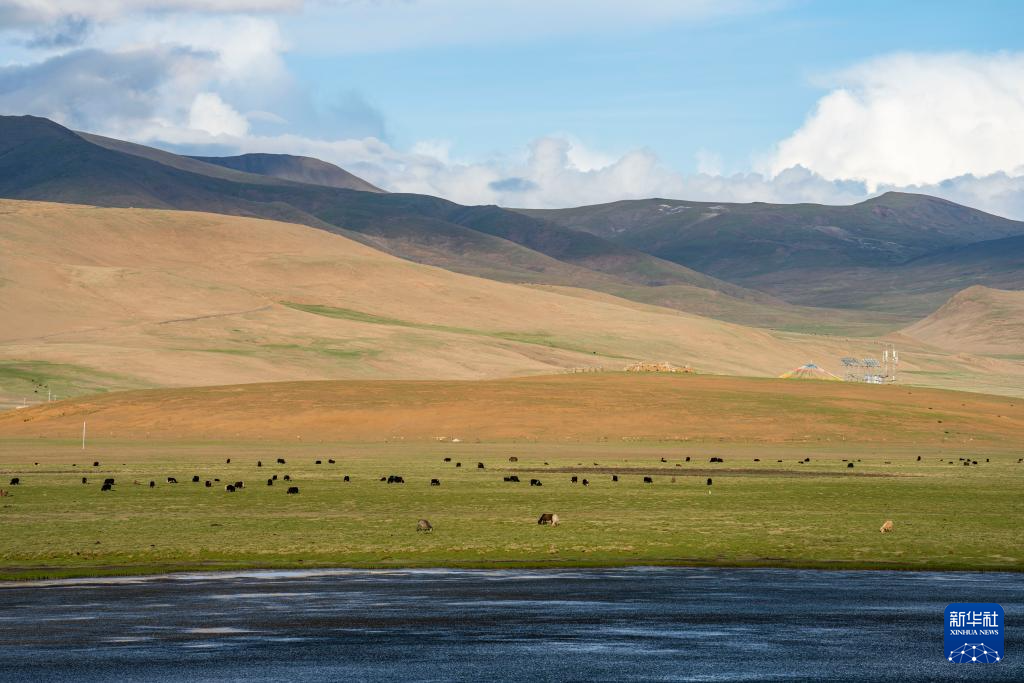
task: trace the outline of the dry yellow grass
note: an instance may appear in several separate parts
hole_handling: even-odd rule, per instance
[[[552,373],[581,365],[622,369],[633,360],[660,361],[693,366],[698,372],[772,377],[810,360],[827,367],[843,355],[877,355],[874,340],[783,333],[751,328],[606,296],[582,296],[471,277],[398,259],[337,235],[295,224],[191,212],[100,208],[0,200],[0,404],[14,405],[39,388],[29,380],[58,385],[65,396],[110,388],[185,386],[323,379],[476,379]],[[1024,363],[956,355],[908,339],[902,349],[906,377],[927,384],[1024,394]]]
[[[973,286],[958,293],[936,312],[904,330],[907,335],[946,350],[986,354],[1003,354],[1024,357],[1024,292],[1000,290],[979,286]]]
[[[829,382],[702,376],[618,373],[550,376],[481,381],[342,381],[259,384],[183,389],[148,390],[99,395],[0,414],[0,437],[77,438],[86,419],[90,435],[99,439],[339,441],[357,442],[430,441],[440,437],[464,441],[584,442],[662,440],[762,443],[817,442],[929,446],[1014,445],[1024,440],[1024,402],[1011,398],[928,389]]]

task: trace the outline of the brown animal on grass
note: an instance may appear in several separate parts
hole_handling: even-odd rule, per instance
[[[538,525],[546,525],[557,526],[560,520],[557,514],[549,513],[543,513],[538,520]]]
[[[424,519],[420,519],[417,524],[417,532],[431,532],[433,528],[431,524],[428,520]]]
[[[889,533],[894,531],[894,524],[892,520],[886,520],[880,528],[880,533]]]

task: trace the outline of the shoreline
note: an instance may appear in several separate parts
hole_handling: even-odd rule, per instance
[[[651,558],[645,561],[624,561],[620,563],[603,561],[553,560],[546,562],[540,560],[460,562],[450,564],[369,562],[353,564],[289,562],[276,563],[228,562],[208,562],[198,563],[174,562],[151,564],[61,568],[48,566],[0,568],[0,589],[31,585],[42,582],[71,580],[148,578],[186,574],[217,574],[286,571],[327,572],[397,571],[485,571],[603,569],[652,568],[709,569],[766,569],[815,571],[987,573],[1024,574],[1024,565],[1013,567],[984,566],[953,562],[942,564],[915,565],[911,563],[797,560],[791,561],[759,559],[744,561],[701,560],[697,558]]]

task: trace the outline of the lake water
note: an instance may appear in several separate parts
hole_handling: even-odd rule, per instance
[[[602,570],[475,571],[468,570],[257,572],[170,575],[150,578],[73,580],[0,586],[0,681],[186,680],[191,681],[263,680],[404,681],[849,680],[1024,680],[1024,575],[991,573],[846,572],[740,569],[631,568]],[[1006,656],[998,665],[955,665],[942,658],[943,608],[949,602],[999,602],[1006,612]]]

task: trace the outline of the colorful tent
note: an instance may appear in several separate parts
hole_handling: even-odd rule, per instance
[[[841,378],[821,368],[813,363],[808,363],[781,375],[780,378],[795,379],[808,379],[834,381],[843,381]]]

